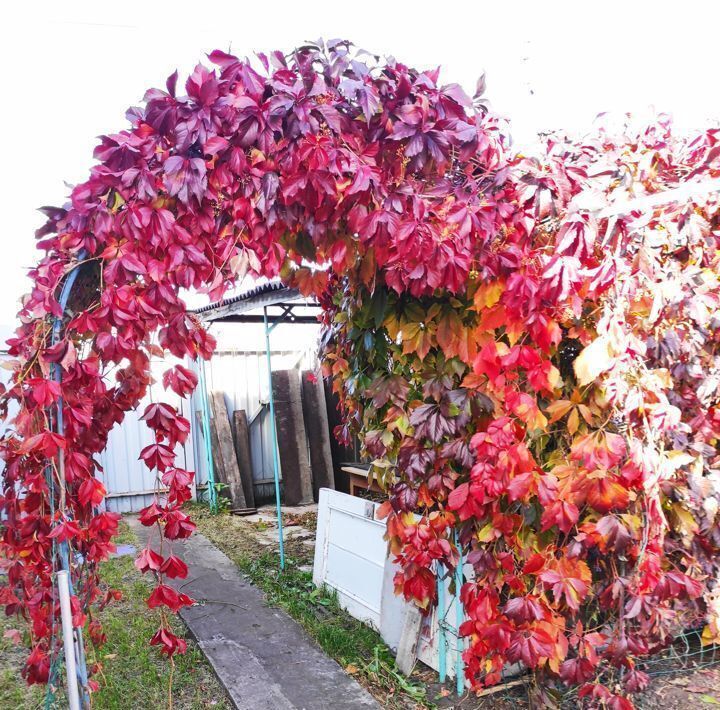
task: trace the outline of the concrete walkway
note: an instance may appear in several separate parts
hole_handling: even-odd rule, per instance
[[[201,534],[195,532],[189,540],[173,542],[173,551],[184,559],[189,568],[188,579],[176,581],[175,587],[203,603],[183,610],[179,613],[239,710],[348,710],[380,707],[370,694],[348,675],[311,640],[296,622],[283,611],[266,605],[263,594],[242,576],[232,561]],[[135,519],[129,519],[129,523],[144,545],[147,539],[147,530]]]

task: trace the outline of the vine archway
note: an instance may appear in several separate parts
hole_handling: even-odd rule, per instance
[[[520,661],[551,680],[580,685],[591,701],[621,707],[648,679],[635,665],[685,626],[707,621],[707,639],[719,636],[715,582],[719,536],[712,505],[720,432],[717,384],[699,374],[718,368],[718,205],[712,195],[618,216],[598,209],[633,192],[651,193],[720,173],[714,132],[681,141],[663,121],[639,134],[574,142],[553,136],[537,160],[510,154],[507,138],[479,95],[471,100],[456,86],[439,86],[437,72],[419,72],[396,61],[361,57],[345,41],[242,61],[219,51],[209,55],[218,70],[197,66],[178,97],[176,74],[129,113],[130,129],[102,138],[89,180],[73,189],[69,206],[47,210],[48,223],[38,234],[45,255],[31,273],[35,285],[21,307],[22,324],[10,344],[17,368],[6,398],[20,404],[12,433],[4,439],[3,544],[9,580],[0,597],[9,612],[27,616],[32,650],[25,670],[28,682],[46,682],[56,642],[57,606],[51,574],[59,563],[71,568],[76,594],[76,625],[82,626],[100,599],[96,565],[111,551],[119,517],[101,509],[105,492],[93,457],[104,448],[109,432],[146,394],[151,356],[210,358],[214,341],[184,306],[182,289],[204,290],[216,299],[244,273],[279,277],[318,298],[324,309],[326,373],[333,378],[345,412],[344,436],[358,435],[389,489],[388,540],[401,565],[396,588],[425,609],[435,602],[435,562],[452,569],[462,553],[476,567],[476,581],[463,585],[467,675],[476,685],[496,682],[504,663]],[[158,580],[147,604],[174,612],[192,601],[165,583],[187,572],[169,546],[195,527],[181,507],[189,498],[192,473],[175,467],[173,449],[188,436],[189,423],[170,406],[155,402],[142,416],[157,439],[140,454],[170,492],[140,513],[144,525],[157,525],[160,548],[143,550],[136,564]],[[186,397],[197,383],[194,373],[178,364],[163,376],[164,387]],[[153,643],[170,656],[185,649],[162,615]],[[91,620],[89,633],[99,642],[102,630]]]

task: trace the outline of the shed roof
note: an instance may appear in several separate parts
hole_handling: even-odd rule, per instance
[[[204,321],[239,322],[263,322],[263,315],[252,314],[251,311],[272,306],[290,309],[295,306],[319,308],[319,304],[313,299],[304,297],[297,289],[288,287],[280,281],[270,281],[236,295],[197,309],[193,311]],[[304,323],[316,323],[317,319],[311,315],[293,315],[288,318],[289,322]],[[279,317],[268,313],[268,321],[273,322]]]

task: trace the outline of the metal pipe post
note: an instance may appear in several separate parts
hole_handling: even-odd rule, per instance
[[[74,644],[74,633],[73,628],[68,573],[65,569],[57,572],[57,580],[60,604],[67,682],[67,690],[68,702],[70,710],[80,710],[80,703]]]
[[[455,579],[456,597],[455,599],[456,609],[456,691],[458,696],[462,695],[465,689],[464,676],[464,665],[462,657],[463,643],[460,634],[460,628],[463,622],[463,608],[460,595],[463,579],[463,556],[460,545],[457,531],[455,531],[455,543],[458,550],[459,556],[458,562],[455,569]]]
[[[442,575],[444,569],[441,563],[437,561],[436,566],[438,603],[437,607],[438,621],[438,666],[440,683],[445,683],[447,678],[446,659],[447,648],[445,622],[446,609],[445,594],[445,584]]]
[[[271,362],[270,337],[271,328],[269,326],[267,314],[267,307],[263,307],[263,312],[266,346],[266,357],[268,377],[271,434],[273,445],[273,468],[279,540],[280,568],[282,572],[285,568],[285,562],[283,532],[282,515],[280,495],[280,474],[279,453],[276,427]]]
[[[90,708],[90,698],[87,689],[87,683],[88,677],[82,628],[73,629],[70,622],[70,631],[72,666],[76,675],[77,682],[74,686],[76,691],[78,682],[82,690],[82,703],[85,708]],[[71,551],[67,540],[59,544],[59,556],[68,596],[74,594],[71,573],[70,559]],[[68,275],[63,286],[58,302],[64,315],[73,286],[79,274],[79,263]],[[65,491],[64,450],[60,449],[58,453],[58,472],[60,480],[60,510],[65,515]],[[63,400],[60,396],[56,405],[56,416],[55,429],[58,434],[64,435]],[[59,341],[62,329],[62,317],[55,317],[50,341],[54,345]],[[55,363],[51,366],[51,378],[60,384],[62,380],[62,370],[59,364]],[[81,250],[78,255],[78,261],[82,262],[87,254],[86,250]],[[67,640],[65,642],[66,667],[69,668]],[[49,487],[52,491],[52,472],[50,472]]]
[[[211,512],[216,513],[218,509],[217,500],[217,492],[215,486],[214,463],[212,453],[212,449],[210,429],[210,420],[207,388],[206,384],[204,360],[201,359],[199,369],[199,381],[201,392],[201,412],[202,428],[208,477],[208,500]]]

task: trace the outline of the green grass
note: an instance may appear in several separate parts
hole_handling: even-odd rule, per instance
[[[264,591],[269,603],[284,608],[313,637],[325,652],[354,674],[364,676],[370,685],[398,695],[396,704],[390,703],[386,707],[408,707],[405,701],[413,701],[419,707],[427,707],[425,688],[402,675],[397,669],[393,655],[376,631],[352,617],[341,608],[334,593],[315,587],[310,573],[298,570],[291,557],[283,574],[278,571],[279,560],[277,555],[267,552],[254,559],[246,557],[235,560],[236,564],[253,583]]]
[[[102,687],[93,696],[93,708],[130,710],[167,707],[171,665],[148,642],[158,626],[158,615],[146,607],[145,600],[149,594],[150,580],[138,573],[133,564],[133,555],[110,559],[101,566],[101,573],[104,583],[123,592],[123,600],[109,604],[99,615],[109,641],[89,660],[101,663],[102,669],[95,677]],[[198,709],[207,707],[230,708],[229,700],[196,644],[189,638],[187,655],[176,657],[173,675],[173,707],[182,710]],[[0,708],[35,708],[44,703],[45,689],[36,686],[29,688],[19,674],[26,650],[13,645],[9,639],[0,639]],[[138,544],[134,536],[125,525],[118,543]],[[3,617],[0,623],[0,632],[18,626],[16,620]],[[173,618],[176,633],[185,637],[185,628],[179,619]],[[65,707],[64,693],[59,690],[55,707]]]
[[[193,506],[192,517],[198,524],[198,529],[227,554],[244,574],[265,593],[268,604],[282,608],[304,628],[323,650],[363,684],[380,700],[385,708],[406,710],[433,707],[426,696],[425,685],[403,675],[398,671],[392,653],[375,630],[352,617],[340,607],[335,595],[328,590],[315,588],[310,573],[298,568],[310,562],[311,554],[309,548],[301,545],[288,547],[285,572],[279,573],[279,556],[253,542],[251,535],[252,525],[230,515],[211,516],[203,509]]]

